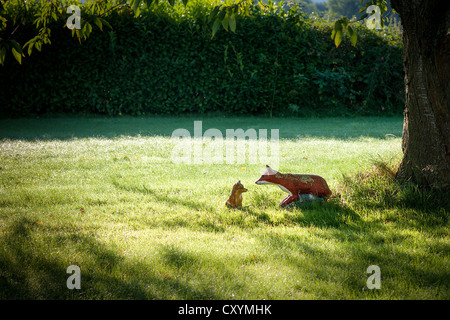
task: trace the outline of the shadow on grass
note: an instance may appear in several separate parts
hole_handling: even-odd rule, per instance
[[[198,202],[181,197],[177,195],[171,196],[168,193],[164,194],[143,185],[136,186],[134,185],[125,185],[120,183],[116,181],[111,182],[113,183],[114,187],[120,190],[137,193],[144,195],[148,195],[155,199],[158,202],[164,203],[169,206],[180,205],[185,207],[191,210],[198,211],[213,211],[214,207],[210,205],[204,203]],[[176,192],[173,189],[172,192]]]
[[[114,268],[124,262],[120,256],[93,238],[77,232],[42,225],[27,218],[23,218],[13,222],[6,232],[2,234],[2,248],[0,264],[0,298],[5,299],[88,299],[93,296],[97,298],[128,298],[131,291],[135,297],[145,297],[144,292],[136,289],[133,285],[107,274]],[[79,265],[81,272],[81,289],[68,290],[66,282],[70,275],[65,272],[70,265]],[[72,258],[67,258],[71,255],[64,252],[75,251]],[[43,238],[42,234],[47,234]]]
[[[0,299],[6,300],[13,299],[17,300],[76,299],[165,299],[171,296],[169,290],[182,291],[182,296],[198,298],[216,298],[207,290],[201,291],[184,281],[173,279],[165,279],[162,275],[154,273],[147,265],[133,261],[127,261],[119,250],[115,250],[101,243],[91,236],[85,235],[76,230],[67,230],[43,225],[25,217],[11,223],[6,231],[1,234],[2,249],[0,253]],[[66,283],[70,274],[65,272],[70,265],[79,265],[81,272],[81,289],[68,289]],[[172,256],[168,255],[167,261],[180,261],[175,257],[177,253],[173,252]]]
[[[290,234],[266,233],[256,236],[261,247],[270,248],[280,263],[298,271],[305,279],[296,286],[299,291],[307,294],[313,292],[316,298],[333,299],[341,299],[344,295],[348,299],[375,298],[392,299],[448,299],[449,285],[448,278],[449,274],[448,261],[445,257],[450,250],[444,238],[423,230],[421,232],[428,241],[426,246],[416,243],[416,239],[410,233],[412,229],[401,226],[395,227],[388,223],[370,223],[357,219],[350,224],[341,223],[335,227],[328,223],[323,224],[314,217],[311,225],[306,234]],[[372,265],[380,266],[382,290],[370,290],[367,286],[368,277],[367,268]]]
[[[352,209],[340,203],[331,200],[330,202],[304,203],[300,205],[296,205],[286,208],[278,208],[277,211],[282,217],[277,221],[272,214],[266,213],[264,207],[258,210],[253,208],[250,206],[244,208],[243,211],[256,217],[261,223],[274,225],[290,223],[301,226],[332,227],[337,228],[350,222],[357,223],[360,219],[359,215]]]
[[[152,263],[128,259],[119,250],[105,244],[72,226],[54,227],[24,217],[10,223],[0,235],[2,246],[0,254],[0,299],[225,299],[224,292],[244,292],[254,297],[257,291],[245,277],[235,278],[241,271],[235,267],[242,263],[241,269],[248,277],[255,275],[253,269],[267,260],[245,259],[245,253],[229,267],[226,257],[216,261],[200,251],[200,253],[172,244],[159,246],[159,258],[168,274],[160,274],[150,269]],[[285,211],[292,214],[291,219],[304,226],[307,232],[300,234],[289,233],[277,234],[268,231],[252,233],[252,238],[256,239],[255,249],[268,248],[266,255],[278,265],[298,272],[300,282],[288,288],[313,298],[338,299],[342,297],[353,297],[376,298],[389,292],[396,298],[418,297],[415,291],[424,290],[426,298],[444,298],[449,289],[445,279],[448,272],[443,258],[448,250],[445,242],[428,243],[427,250],[407,250],[413,247],[403,245],[412,237],[402,228],[393,229],[388,224],[364,222],[350,210],[331,203],[328,208]],[[384,291],[368,291],[366,287],[367,267],[374,264],[379,265],[382,271],[382,284]],[[76,263],[81,267],[81,290],[70,290],[65,286],[68,275],[65,268]],[[268,292],[259,298],[270,299],[272,293]],[[260,224],[269,224],[265,215]],[[250,215],[259,213],[255,211],[246,211]],[[329,212],[320,218],[320,212]],[[442,259],[442,263],[436,263],[435,259]],[[297,293],[291,291],[287,297]]]
[[[21,218],[8,226],[8,231],[1,235],[2,250],[0,254],[0,299],[32,300],[113,299],[224,299],[217,290],[221,284],[210,280],[219,277],[232,279],[233,275],[226,266],[215,261],[209,263],[206,258],[173,246],[162,245],[160,249],[162,261],[169,274],[160,274],[151,269],[152,265],[125,258],[120,252],[98,241],[93,237],[81,233],[68,227],[64,230],[42,225],[27,218]],[[65,273],[69,265],[78,265],[81,270],[81,289],[67,289],[66,281],[71,274]],[[232,287],[244,289],[245,283],[235,282]],[[201,280],[198,279],[198,269],[203,267]],[[204,264],[210,264],[212,268],[205,268]]]
[[[161,247],[162,257],[165,264],[171,269],[174,274],[183,274],[182,279],[176,279],[169,273],[165,281],[167,285],[177,298],[200,299],[224,299],[217,291],[217,283],[213,283],[212,279],[217,279],[217,277],[233,277],[224,264],[214,263],[214,267],[209,268],[205,268],[205,265],[208,264],[206,257],[192,253],[172,245]],[[189,285],[190,279],[196,279],[198,286]],[[199,277],[205,280],[199,282]]]
[[[226,129],[235,128],[241,128],[245,130],[252,128],[256,130],[263,129],[279,129],[280,139],[296,139],[300,137],[318,137],[322,138],[351,139],[358,138],[362,136],[384,139],[386,134],[392,134],[400,137],[402,133],[402,117],[394,117],[328,118],[324,119],[316,118],[279,118],[247,117],[207,117],[203,115],[198,116],[174,117],[118,117],[114,118],[97,116],[76,118],[64,117],[33,119],[29,118],[17,119],[0,119],[0,138],[13,139],[38,140],[70,140],[76,138],[91,138],[95,137],[111,139],[123,136],[142,136],[146,137],[157,136],[171,137],[174,130],[178,128],[186,128],[193,136],[194,128],[194,121],[201,120],[203,129],[214,128],[218,129],[225,135]]]
[[[372,170],[365,173],[360,173],[353,177],[344,177],[342,184],[338,188],[338,198],[345,202],[351,203],[353,208],[365,212],[389,212],[385,217],[386,221],[401,222],[409,227],[413,227],[416,229],[431,231],[440,226],[444,226],[448,224],[450,208],[450,189],[442,190],[428,190],[420,187],[410,182],[405,182],[401,183],[395,179],[397,169],[395,164],[391,164],[382,162],[376,162],[373,166]]]
[[[448,260],[449,247],[448,242],[449,194],[440,192],[421,190],[410,184],[399,184],[387,176],[373,175],[358,177],[350,181],[351,186],[343,193],[326,203],[317,203],[302,207],[287,210],[285,217],[301,226],[310,226],[309,237],[303,233],[299,235],[266,233],[258,237],[261,246],[271,248],[271,252],[280,252],[279,261],[296,269],[310,278],[316,295],[329,299],[339,299],[340,295],[362,298],[439,299],[448,299],[449,284],[447,280],[449,275]],[[382,271],[382,291],[368,289],[366,281],[368,277],[366,270],[371,265],[378,265]],[[297,289],[306,293],[310,290],[305,284],[299,284]],[[263,220],[270,220],[270,215],[259,215]],[[252,214],[259,213],[248,210]]]
[[[266,212],[265,208],[270,208],[278,206],[275,199],[266,199],[267,203],[260,199],[256,199],[254,204],[235,209],[225,209],[228,215],[234,215],[234,218],[227,219],[233,226],[240,227],[247,229],[249,225],[243,222],[247,216],[252,216],[256,218],[257,222],[252,224],[253,228],[263,225],[274,225],[290,223],[302,226],[333,227],[338,227],[349,222],[356,222],[361,219],[355,212],[347,206],[337,201],[333,201],[312,203],[307,203],[303,205],[277,209],[282,214],[282,218],[278,218]],[[189,210],[200,212],[210,212],[221,218],[222,212],[217,212],[217,206],[210,205],[203,202],[199,202],[181,197],[177,195],[171,196],[166,193],[163,194],[144,185],[125,185],[117,181],[112,181],[113,185],[119,190],[136,193],[151,197],[156,201],[172,207],[175,206],[182,206]],[[201,227],[209,231],[218,232],[226,231],[224,227],[218,225],[213,221],[208,221],[204,219],[197,221],[200,225],[195,224],[192,220],[178,220],[174,221],[165,221],[165,225],[195,228]]]

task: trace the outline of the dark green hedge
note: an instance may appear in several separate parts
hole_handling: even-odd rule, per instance
[[[21,66],[11,59],[0,70],[0,84],[2,91],[0,98],[0,110],[3,115],[26,115],[44,113],[95,113],[115,115],[210,113],[268,115],[294,115],[298,116],[319,115],[366,115],[401,114],[404,103],[404,88],[400,38],[393,30],[387,33],[373,32],[358,26],[359,39],[356,49],[346,39],[337,50],[330,37],[332,24],[319,19],[315,20],[293,9],[287,17],[273,9],[253,8],[253,17],[238,17],[236,33],[220,30],[213,39],[205,17],[208,7],[200,7],[185,18],[180,18],[179,9],[162,4],[136,20],[125,11],[111,15],[108,19],[114,30],[95,30],[81,46],[68,29],[62,28],[63,22],[52,25],[52,45],[44,46],[42,52],[34,51],[30,57],[24,58]]]

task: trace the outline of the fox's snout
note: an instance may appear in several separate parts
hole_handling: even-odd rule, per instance
[[[255,182],[257,185],[269,184],[273,184],[272,183],[264,179],[261,178]]]

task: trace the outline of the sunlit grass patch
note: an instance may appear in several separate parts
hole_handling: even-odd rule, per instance
[[[383,133],[398,130],[390,121],[361,119],[359,135],[353,124],[348,138],[345,123],[357,120],[343,120],[335,127],[337,119],[284,121],[280,136],[280,172],[317,173],[328,181],[333,194],[329,201],[309,206],[282,209],[277,206],[286,195],[277,186],[258,186],[254,184],[266,164],[174,164],[170,157],[172,142],[169,135],[142,136],[122,134],[116,137],[29,139],[8,136],[0,145],[0,298],[80,299],[438,299],[448,299],[449,249],[448,207],[444,201],[430,203],[431,194],[396,184],[390,177],[401,155],[399,138],[386,137]],[[241,210],[229,210],[224,205],[233,185],[239,179],[248,190],[245,194]],[[68,290],[66,267],[79,264],[82,274],[81,290]],[[372,264],[381,268],[381,289],[368,290],[366,270]],[[240,127],[265,126],[269,128],[281,125],[277,120],[251,118],[239,121]],[[145,127],[156,131],[168,125],[169,119],[149,120]],[[234,124],[228,120],[205,119],[205,123],[223,129]],[[317,125],[321,125],[321,136],[307,136]],[[178,126],[192,127],[192,119],[184,119]],[[371,122],[379,131],[370,126],[371,135],[365,136],[366,129]],[[124,124],[131,127],[131,119],[125,119]]]

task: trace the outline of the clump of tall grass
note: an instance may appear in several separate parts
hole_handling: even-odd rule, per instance
[[[367,206],[371,208],[387,208],[391,207],[410,208],[414,208],[427,211],[435,211],[443,209],[448,211],[450,208],[450,194],[449,190],[431,190],[423,188],[410,181],[402,182],[396,180],[399,163],[395,161],[374,160],[371,167],[367,171],[358,173],[352,176],[344,175],[342,181],[338,187],[335,197],[339,198],[344,203],[352,203],[357,206]]]

